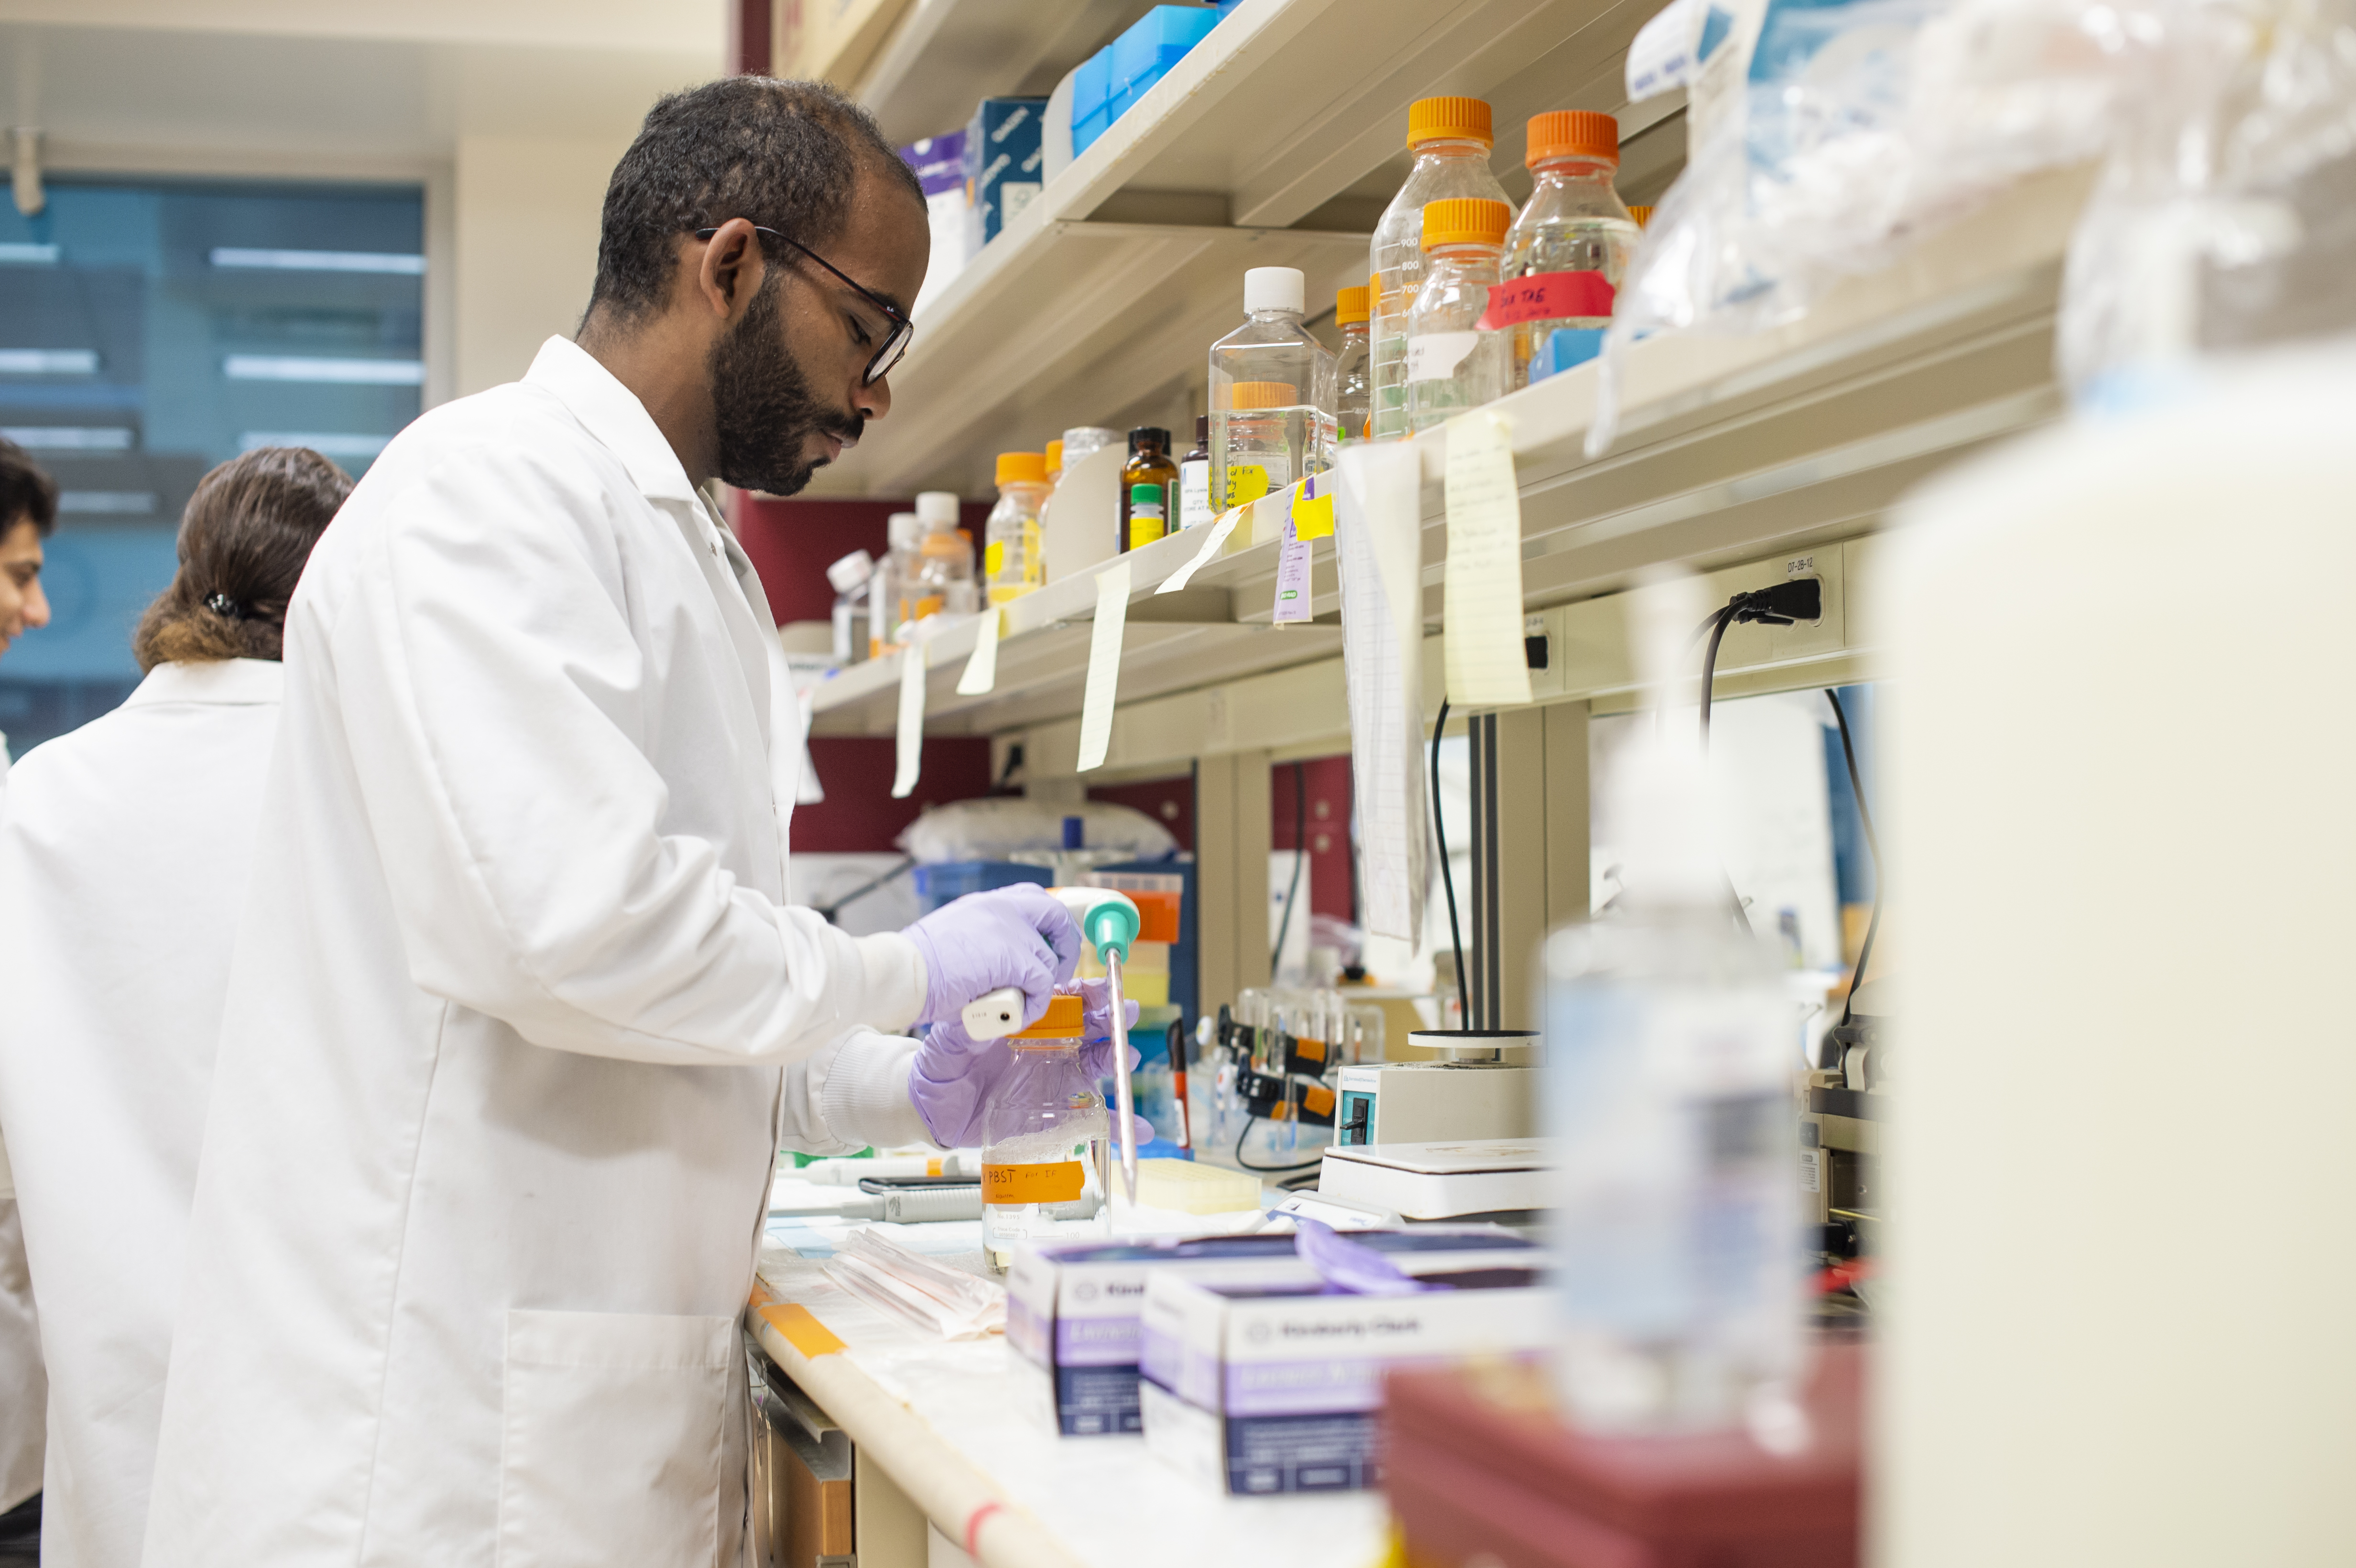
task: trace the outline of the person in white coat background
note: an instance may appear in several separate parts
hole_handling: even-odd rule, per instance
[[[0,1108],[15,1162],[32,1286],[42,1311],[50,1395],[40,1558],[48,1568],[138,1568],[178,1276],[237,918],[243,905],[280,705],[282,620],[306,558],[352,486],[339,467],[308,449],[252,451],[204,476],[179,525],[176,579],[142,617],[133,645],[145,677],[121,708],[34,750],[13,773],[0,839]]]
[[[978,1083],[1011,1053],[897,1033],[1013,984],[1037,1018],[1077,959],[1078,935],[1059,904],[1033,886],[958,901],[904,932],[854,939],[787,901],[786,839],[802,752],[795,697],[771,678],[776,630],[754,569],[701,488],[712,479],[787,496],[890,409],[888,380],[928,258],[922,192],[868,117],[832,89],[744,76],[664,98],[616,168],[604,205],[597,276],[579,341],[549,340],[523,380],[427,411],[384,449],[314,555],[287,618],[284,706],[250,891],[235,944],[159,1440],[145,1561],[175,1568],[570,1563],[688,1568],[739,1560],[748,1377],[740,1335],[776,1150],[973,1140]]]
[[[0,1560],[37,1556],[41,1520],[47,1379],[5,1130],[0,1132]],[[40,580],[44,559],[43,541],[54,528],[59,487],[16,444],[0,437],[0,654],[27,631],[48,625],[50,612]],[[11,765],[5,734],[0,734],[0,803],[4,803]]]

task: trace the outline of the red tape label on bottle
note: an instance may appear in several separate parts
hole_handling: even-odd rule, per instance
[[[1611,317],[1617,291],[1601,272],[1580,271],[1533,274],[1489,287],[1487,307],[1477,324],[1481,329],[1493,331],[1533,321]]]

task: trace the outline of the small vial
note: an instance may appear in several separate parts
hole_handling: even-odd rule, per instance
[[[1196,416],[1194,446],[1180,462],[1180,500],[1178,518],[1181,528],[1191,528],[1211,522],[1215,516],[1211,496],[1211,462],[1209,447],[1209,415]]]
[[[1164,486],[1154,484],[1141,484],[1131,486],[1128,546],[1134,549],[1160,539],[1166,532]]]
[[[1343,345],[1337,356],[1337,443],[1344,446],[1370,438],[1372,369],[1369,328],[1369,286],[1343,288],[1338,292],[1335,320],[1343,334]]]
[[[1499,284],[1505,236],[1514,214],[1505,202],[1458,198],[1431,202],[1424,211],[1421,241],[1426,252],[1425,272],[1408,322],[1407,383],[1410,431],[1420,432],[1505,395],[1512,387],[1512,333],[1489,316],[1492,290]]]
[[[1040,514],[1048,492],[1044,453],[1001,453],[997,456],[996,475],[1001,495],[985,522],[984,575],[988,602],[993,605],[1005,603],[1044,584]]]
[[[923,528],[922,521],[915,512],[892,513],[887,523],[888,551],[878,567],[876,581],[870,590],[870,657],[879,657],[902,639],[901,601],[905,586],[915,574]]]
[[[1018,1242],[1093,1230],[1104,1209],[1096,1147],[1108,1135],[1106,1105],[1080,1062],[1085,1008],[1078,995],[1057,995],[1042,1020],[1009,1038],[1014,1062],[984,1107],[982,1179],[984,1246],[992,1267],[1004,1270]]]

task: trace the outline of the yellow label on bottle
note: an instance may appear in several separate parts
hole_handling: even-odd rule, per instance
[[[1227,468],[1228,495],[1224,505],[1230,508],[1250,503],[1267,495],[1270,488],[1268,473],[1264,466],[1254,464],[1232,464]]]
[[[1011,1205],[1065,1202],[1078,1200],[1083,1194],[1085,1176],[1083,1162],[1077,1160],[1055,1162],[1015,1164],[982,1164],[981,1189],[984,1203]]]
[[[1041,523],[1035,518],[1026,518],[1023,524],[1025,552],[1022,574],[1023,582],[1033,587],[1044,586],[1044,560]]]
[[[1164,537],[1164,518],[1132,513],[1130,528],[1130,548],[1133,549],[1156,541]]]
[[[985,548],[985,577],[995,578],[1001,572],[1004,562],[1005,546],[1003,540],[990,541]]]

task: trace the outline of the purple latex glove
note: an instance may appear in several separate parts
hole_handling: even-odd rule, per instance
[[[1022,883],[959,898],[902,932],[916,947],[926,967],[927,996],[916,1023],[955,1022],[964,1007],[1000,987],[1016,987],[1024,993],[1026,1026],[1044,1017],[1055,987],[1071,977],[1081,948],[1081,933],[1065,906],[1037,884]]]
[[[1417,1294],[1433,1287],[1406,1274],[1387,1257],[1361,1243],[1345,1239],[1322,1221],[1302,1215],[1295,1216],[1297,1256],[1312,1266],[1324,1281],[1326,1293],[1388,1296]]]
[[[983,1114],[994,1088],[1012,1070],[1014,1051],[1005,1040],[974,1042],[958,1020],[935,1025],[920,1044],[909,1077],[909,1094],[936,1141],[946,1147],[978,1147],[983,1142]],[[1112,1071],[1108,984],[1099,980],[1083,982],[1084,1022],[1081,1069],[1092,1080]],[[1144,1117],[1131,1116],[1140,1145],[1156,1136]],[[1139,1004],[1127,1002],[1128,1023],[1135,1025]],[[1138,1053],[1131,1048],[1131,1067],[1137,1064]]]

